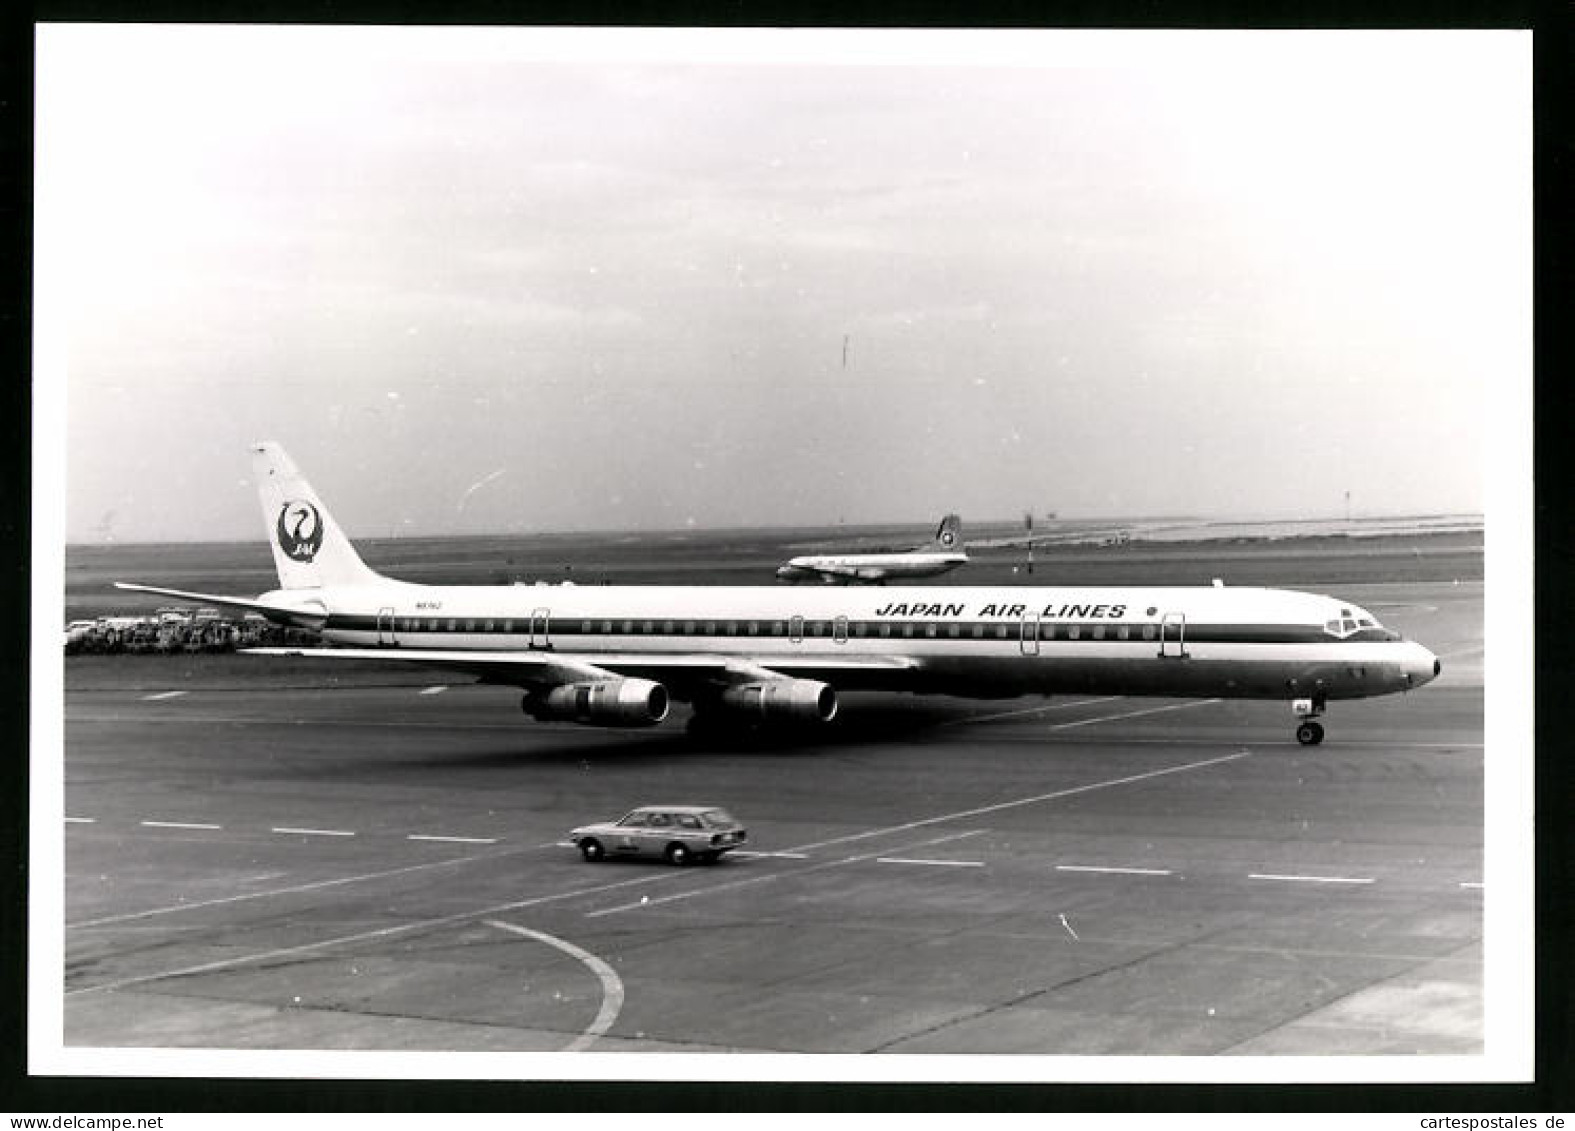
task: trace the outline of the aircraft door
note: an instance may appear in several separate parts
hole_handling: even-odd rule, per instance
[[[386,607],[378,610],[376,621],[377,643],[381,645],[398,645],[395,627],[394,608]]]
[[[1030,612],[1023,615],[1021,623],[1021,650],[1024,655],[1039,655],[1039,633],[1040,615],[1036,612]]]
[[[1171,612],[1165,614],[1162,620],[1160,632],[1160,650],[1159,655],[1163,658],[1185,658],[1187,654],[1184,643],[1185,627],[1185,613]]]
[[[538,608],[533,611],[530,618],[529,647],[535,649],[551,649],[549,635],[550,621],[549,608]]]

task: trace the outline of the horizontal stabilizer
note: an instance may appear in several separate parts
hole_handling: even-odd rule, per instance
[[[258,613],[275,623],[319,631],[327,621],[326,610],[287,608],[265,603],[258,600],[156,587],[133,583],[115,582],[118,589],[148,593]]]

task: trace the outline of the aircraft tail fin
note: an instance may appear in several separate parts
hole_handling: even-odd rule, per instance
[[[944,551],[962,551],[961,525],[960,518],[957,514],[949,514],[944,517],[936,531],[932,544],[934,548]]]
[[[270,440],[252,445],[252,465],[268,535],[282,590],[373,583],[383,579],[366,565],[282,446]]]

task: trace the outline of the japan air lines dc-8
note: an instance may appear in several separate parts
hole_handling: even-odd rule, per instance
[[[645,726],[663,721],[674,698],[691,703],[697,723],[727,719],[760,723],[828,723],[838,711],[838,690],[895,690],[979,698],[1058,693],[1272,699],[1290,703],[1302,744],[1322,741],[1321,716],[1329,701],[1412,690],[1438,677],[1441,664],[1428,649],[1383,628],[1370,613],[1344,600],[1295,591],[1222,587],[909,587],[901,588],[738,586],[427,586],[386,578],[368,568],[281,446],[267,441],[253,447],[253,466],[281,588],[252,599],[122,583],[119,587],[262,613],[274,622],[317,630],[332,647],[259,647],[250,653],[362,660],[385,659],[456,671],[524,691],[523,710],[538,719],[610,726]]]

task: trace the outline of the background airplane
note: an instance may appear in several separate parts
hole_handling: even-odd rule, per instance
[[[878,584],[893,578],[919,578],[939,575],[966,563],[969,559],[963,548],[959,516],[951,513],[943,519],[930,543],[906,550],[823,555],[796,556],[776,571],[778,579],[790,582],[816,581],[835,584]]]

